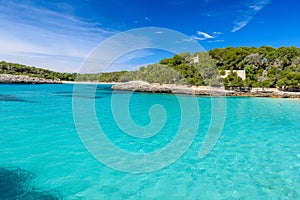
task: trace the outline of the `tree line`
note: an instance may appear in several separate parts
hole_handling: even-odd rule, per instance
[[[171,58],[166,58],[155,64],[143,67],[136,71],[126,73],[120,80],[122,81],[137,80],[144,80],[149,82],[170,83],[183,83],[193,85],[211,85],[222,84],[228,87],[262,87],[273,88],[277,87],[287,89],[300,88],[300,49],[295,47],[284,47],[276,48],[263,46],[259,48],[253,47],[230,47],[210,50],[209,52],[199,52],[192,54],[187,52],[176,55]],[[246,76],[246,80],[241,79],[234,70],[245,70]],[[225,74],[225,70],[230,70],[230,74],[224,78],[219,78]],[[194,63],[193,58],[198,57],[198,63]]]
[[[22,64],[6,62],[1,60],[0,65],[0,74],[1,74],[24,75],[54,80],[71,81],[91,81],[110,82],[114,82],[119,81],[120,77],[127,71],[114,72],[102,73],[90,74],[68,73],[62,73],[40,68],[28,66]]]
[[[267,46],[263,46],[258,48],[254,47],[236,47],[218,48],[205,52],[197,52],[192,54],[188,52],[182,53],[169,58],[162,59],[159,63],[143,66],[134,71],[125,71],[91,74],[61,73],[48,70],[14,63],[0,62],[0,73],[16,74],[20,74],[50,79],[57,79],[69,81],[89,81],[112,82],[123,82],[135,80],[142,80],[150,82],[179,84],[200,85],[217,85],[222,84],[229,87],[268,87],[273,88],[277,87],[287,89],[300,88],[300,49],[295,47],[285,47],[275,48]],[[241,79],[233,70],[245,70],[246,74],[246,80]],[[225,70],[229,70],[232,72],[225,78],[219,78],[225,74]],[[196,56],[199,62],[193,63]]]
[[[16,63],[4,62],[6,61],[1,61],[0,64],[0,74],[4,74],[21,75],[25,75],[29,76],[42,78],[55,80],[74,81],[76,77],[76,74],[74,73],[65,73],[55,72],[50,70],[34,67],[32,67]]]
[[[216,67],[221,71],[220,73],[224,72],[224,70],[245,70],[246,74],[246,80],[242,81],[237,75],[236,73],[231,73],[227,78],[223,79],[224,85],[231,86],[261,87],[269,87],[273,88],[277,87],[284,88],[300,88],[300,49],[295,47],[284,47],[276,48],[265,46],[259,48],[251,47],[242,47],[236,48],[230,47],[222,49],[214,49],[209,52],[210,56],[216,61]]]

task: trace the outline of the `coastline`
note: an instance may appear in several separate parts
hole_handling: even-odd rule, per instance
[[[64,81],[47,79],[22,75],[0,74],[0,84],[82,84],[93,85],[103,84],[112,85],[112,90],[131,91],[139,92],[156,93],[183,94],[187,95],[208,96],[234,96],[257,97],[282,98],[291,98],[300,99],[300,92],[295,92],[283,91],[276,88],[230,88],[218,87],[202,86],[180,85],[171,84],[149,83],[145,81],[116,82],[104,82]]]
[[[93,82],[85,81],[87,82],[83,81],[62,81],[62,84],[122,84],[118,82]]]
[[[0,74],[0,83],[5,84],[61,84],[63,83],[59,80],[48,79],[36,77],[33,77],[25,75],[20,75],[4,74]]]
[[[281,98],[300,98],[300,92],[288,92],[279,90],[275,88],[251,88],[244,90],[237,88],[228,90],[223,87],[198,86],[168,84],[150,83],[143,81],[129,81],[131,82],[121,83],[112,86],[112,90],[131,91],[139,92],[158,93],[183,94],[189,95],[208,96],[237,96],[258,97]]]

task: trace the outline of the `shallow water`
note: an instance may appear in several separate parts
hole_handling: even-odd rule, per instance
[[[77,132],[73,117],[72,98],[88,101],[94,97],[88,92],[96,90],[95,107],[97,119],[109,140],[116,146],[126,151],[136,153],[147,153],[159,150],[170,143],[176,136],[182,117],[179,101],[175,95],[135,93],[130,100],[129,108],[132,120],[139,126],[147,126],[151,121],[148,111],[152,105],[161,104],[166,112],[166,121],[156,135],[148,138],[137,138],[126,134],[115,122],[111,105],[112,92],[109,85],[95,86],[82,85],[83,89],[73,94],[73,85],[69,84],[59,85],[16,85],[2,84],[0,88],[0,199],[110,199],[300,199],[300,100],[282,99],[231,97],[226,98],[226,114],[225,123],[221,136],[213,150],[203,159],[199,159],[199,150],[209,127],[211,119],[211,99],[207,97],[200,97],[193,99],[199,103],[200,118],[198,131],[190,146],[176,162],[157,171],[137,174],[117,171],[99,162],[84,146]],[[115,100],[127,98],[130,93],[122,92],[115,95]],[[116,157],[114,152],[106,151],[105,156],[112,158]],[[87,115],[87,131],[95,131],[89,124],[89,119]],[[163,120],[160,115],[154,115],[153,119]],[[128,161],[120,159],[121,165],[126,165]],[[129,124],[125,129],[131,132]],[[183,98],[195,98],[183,96]]]

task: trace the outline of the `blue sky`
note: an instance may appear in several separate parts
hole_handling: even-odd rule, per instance
[[[275,47],[286,46],[295,46],[300,47],[300,26],[298,21],[300,17],[300,0],[294,0],[174,0],[69,0],[65,1],[17,0],[0,0],[0,60],[15,62],[51,69],[56,71],[77,72],[84,60],[97,45],[106,39],[121,32],[135,28],[146,27],[161,27],[175,30],[191,37],[207,50],[231,46],[259,46],[266,45]],[[146,51],[136,51],[121,58],[114,63],[117,69],[126,69],[158,61],[162,58],[172,54],[165,52],[144,50]]]

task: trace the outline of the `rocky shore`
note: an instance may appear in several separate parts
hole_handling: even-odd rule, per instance
[[[180,85],[168,84],[150,83],[142,81],[132,81],[130,82],[117,84],[111,87],[114,90],[133,91],[140,92],[163,93],[181,94],[194,95],[203,95],[222,96],[226,95],[227,96],[246,96],[261,97],[294,98],[300,98],[300,92],[288,92],[279,90],[275,88],[229,88],[225,89],[224,87],[219,87],[197,86]]]
[[[63,83],[59,80],[43,79],[45,78],[32,77],[24,75],[18,75],[4,74],[0,74],[0,83],[14,83],[31,84],[59,84]]]

